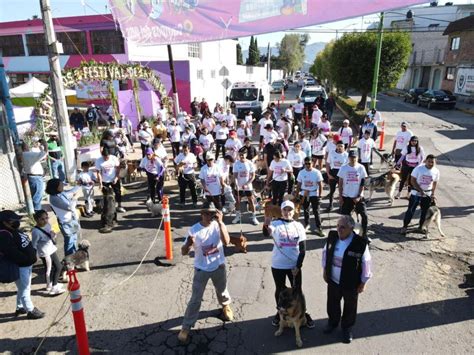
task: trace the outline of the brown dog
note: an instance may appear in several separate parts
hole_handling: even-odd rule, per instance
[[[302,347],[303,343],[301,338],[300,327],[306,325],[307,320],[305,315],[306,307],[305,299],[301,289],[302,288],[286,288],[280,293],[278,303],[278,310],[280,317],[279,329],[273,335],[278,336],[282,335],[284,327],[292,327],[295,329],[296,343],[297,347]]]
[[[235,249],[236,253],[237,252],[247,253],[247,239],[245,236],[241,235],[238,237],[234,236],[230,236],[230,243],[234,245]]]
[[[273,219],[277,219],[282,217],[281,212],[281,207],[271,203],[271,199],[267,199],[262,202],[263,209],[264,211],[265,221],[270,221]],[[301,211],[301,207],[303,203],[303,199],[299,196],[296,197],[292,195],[285,195],[284,200],[289,200],[293,202],[295,206],[294,215],[293,219],[298,221]]]

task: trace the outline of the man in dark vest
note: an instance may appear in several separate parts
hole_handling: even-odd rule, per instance
[[[347,215],[343,215],[338,219],[337,226],[337,231],[330,231],[328,237],[327,243],[323,250],[322,263],[324,272],[323,277],[325,281],[328,285],[327,300],[328,324],[324,330],[324,334],[329,334],[341,323],[343,334],[343,343],[350,343],[353,337],[352,332],[352,328],[356,321],[358,294],[364,291],[366,284],[372,275],[371,266],[371,257],[369,252],[367,240],[358,235],[354,231],[355,222],[353,218]],[[341,299],[345,300],[341,318]]]

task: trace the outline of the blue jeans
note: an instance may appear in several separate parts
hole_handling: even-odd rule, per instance
[[[65,173],[64,164],[62,160],[51,160],[51,167],[53,178],[55,178],[61,180],[63,183],[65,180]]]
[[[32,197],[34,209],[35,211],[40,210],[41,210],[41,205],[44,189],[44,180],[43,176],[36,176],[28,175],[28,181]]]
[[[30,313],[34,308],[33,304],[31,300],[31,286],[32,266],[25,267],[19,267],[19,280],[15,281],[17,288],[17,308],[23,308]]]
[[[420,217],[419,226],[421,228],[426,218],[426,214],[430,206],[431,202],[431,196],[425,196],[423,197],[419,196],[411,195],[409,201],[408,209],[405,214],[403,227],[404,226],[405,228],[409,225],[418,205],[420,205],[421,209],[421,213]]]
[[[64,238],[64,252],[65,256],[75,253],[77,250],[77,241],[80,228],[79,222],[76,220],[72,220],[69,222],[60,222],[59,227]]]

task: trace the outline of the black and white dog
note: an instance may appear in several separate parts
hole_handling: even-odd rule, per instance
[[[89,258],[89,248],[91,247],[91,243],[87,240],[83,240],[78,244],[78,249],[75,253],[65,256],[62,262],[63,266],[63,272],[62,276],[63,280],[66,280],[66,274],[68,270],[72,270],[78,268],[86,271],[90,271]]]

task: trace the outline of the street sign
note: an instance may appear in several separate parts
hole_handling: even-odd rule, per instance
[[[224,65],[219,71],[219,75],[222,76],[227,76],[229,75],[229,71]]]
[[[227,90],[232,84],[232,83],[229,79],[225,78],[222,83],[221,83],[223,87]]]

